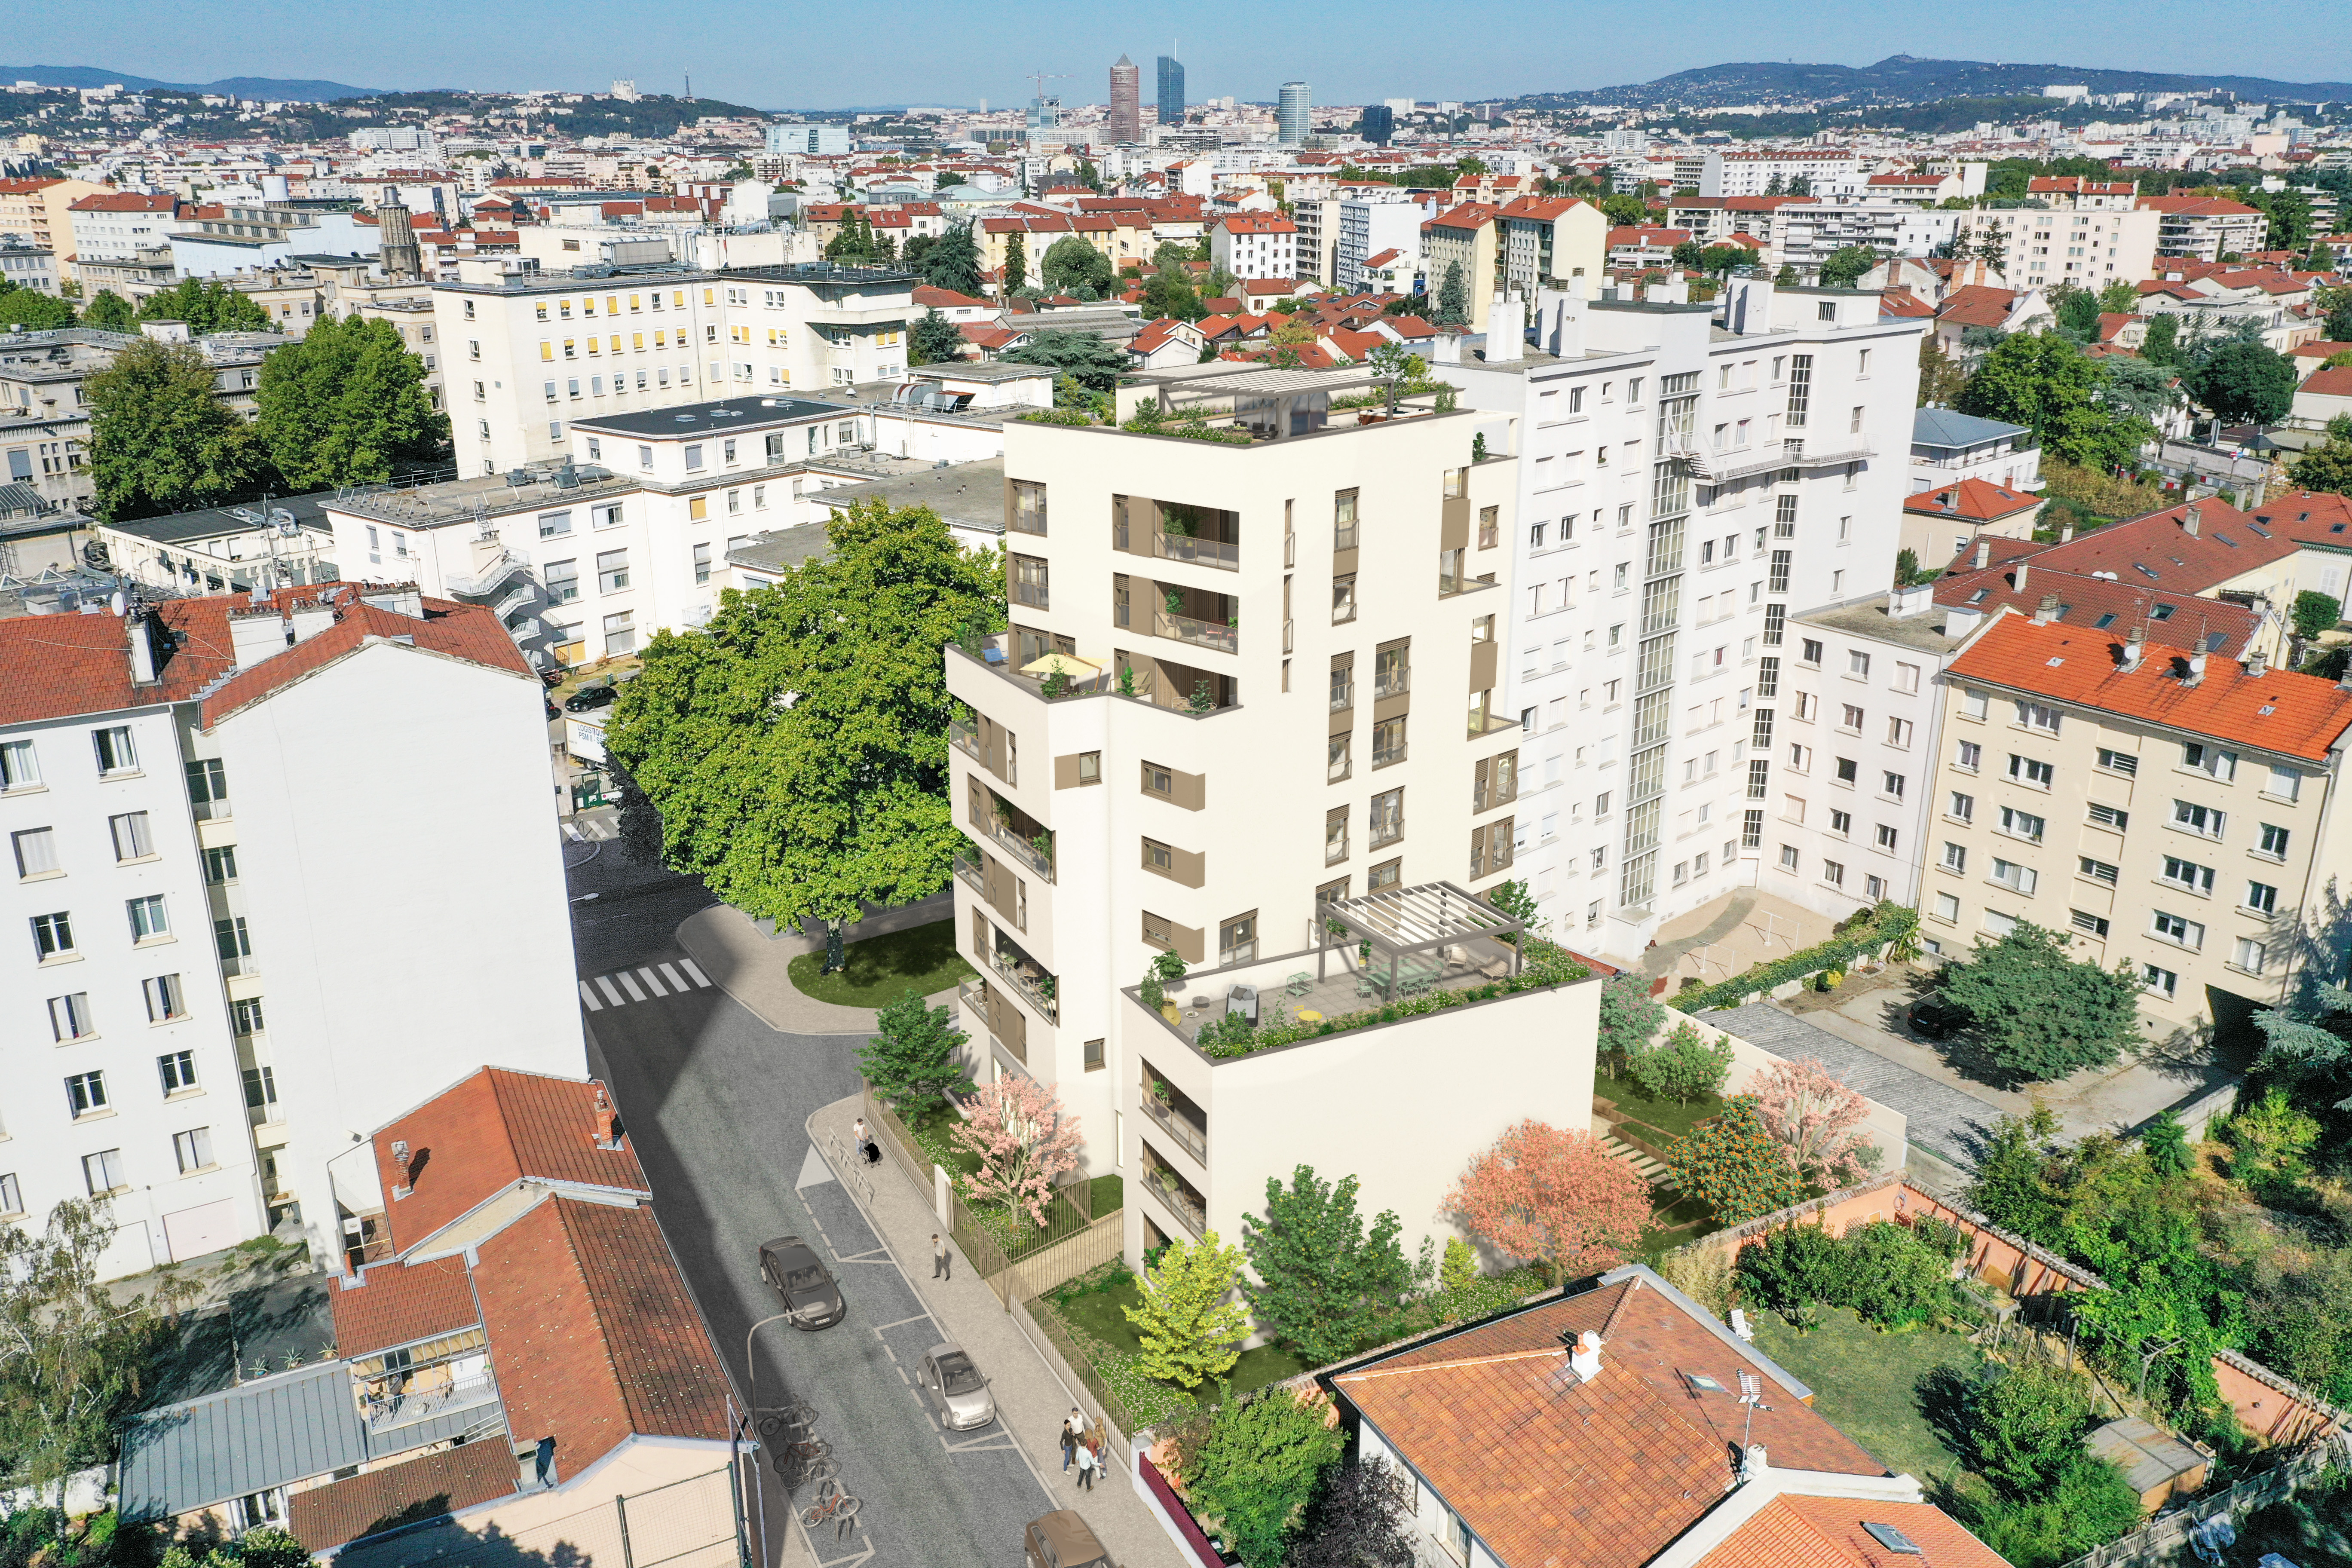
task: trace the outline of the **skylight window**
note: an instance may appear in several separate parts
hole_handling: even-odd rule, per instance
[[[1973,593],[1968,602],[1972,605],[1979,603],[1988,596],[1989,589],[1979,588]]]
[[[2116,615],[2113,613],[2107,613],[2101,616],[2094,622],[2095,629],[2105,629],[2112,626],[2117,618]]]
[[[2216,531],[2213,535],[2215,539],[2231,548],[2238,548],[2237,542],[2225,534]]]
[[[1924,1556],[1923,1549],[1893,1525],[1865,1521],[1861,1525],[1881,1546],[1893,1552]]]
[[[2150,614],[2152,619],[2158,621],[2168,621],[2175,613],[2176,606],[2168,605],[2158,605],[2152,607]]]
[[[2160,580],[2158,574],[2144,563],[2135,563],[2135,569],[2152,581]]]

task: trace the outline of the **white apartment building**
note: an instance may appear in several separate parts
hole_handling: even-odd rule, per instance
[[[2258,210],[2228,199],[2185,196],[2144,197],[2141,204],[2158,221],[2154,249],[2164,256],[2215,262],[2226,254],[2242,256],[2264,248],[2268,232],[2268,216]]]
[[[1369,377],[1211,364],[1139,374],[1118,396],[1122,415],[1148,401],[1254,436],[1240,444],[1040,424],[1008,426],[1004,466],[1012,628],[974,649],[946,649],[948,688],[971,714],[951,729],[951,802],[973,846],[955,882],[956,931],[981,972],[962,1003],[977,1076],[1023,1073],[1053,1084],[1081,1121],[1090,1168],[1130,1177],[1129,1258],[1170,1237],[1239,1235],[1239,1214],[1263,1206],[1265,1178],[1302,1163],[1363,1178],[1363,1202],[1429,1224],[1466,1157],[1522,1116],[1587,1126],[1597,985],[1561,983],[1263,1050],[1202,1051],[1194,1036],[1239,994],[1310,1025],[1379,1006],[1392,958],[1403,988],[1453,991],[1507,982],[1513,960],[1481,895],[1511,876],[1521,729],[1500,707],[1499,645],[1515,462],[1500,453],[1472,460],[1476,416],[1413,406],[1380,424],[1327,413],[1331,395],[1370,387]],[[1146,1010],[1134,991],[1153,959],[1171,952],[1195,972],[1167,988],[1172,1013]],[[1058,662],[1076,683],[1051,696],[1040,675]],[[1408,931],[1429,945],[1401,957],[1387,945]]]
[[[71,245],[76,261],[129,261],[141,251],[166,246],[172,235],[198,230],[200,221],[175,196],[129,192],[104,192],[81,197],[70,206]]]
[[[1362,195],[1341,198],[1337,204],[1337,233],[1331,285],[1343,293],[1351,293],[1366,287],[1365,266],[1372,258],[1392,249],[1418,258],[1420,225],[1434,208],[1413,201],[1401,189],[1391,199]]]
[[[701,625],[715,608],[728,554],[761,532],[807,521],[798,498],[833,482],[807,471],[810,460],[855,454],[873,435],[873,416],[850,406],[793,397],[751,397],[588,417],[567,428],[563,462],[395,490],[327,498],[320,509],[343,574],[353,581],[414,583],[425,594],[490,606],[525,656],[541,669],[632,654],[658,631]]]
[[[1300,258],[1297,226],[1278,212],[1244,211],[1227,215],[1212,224],[1209,230],[1212,266],[1230,272],[1240,280],[1296,278]]]
[[[894,269],[842,268],[824,263],[707,270],[671,265],[509,271],[495,258],[460,262],[460,281],[435,286],[434,300],[453,440],[461,470],[493,475],[570,453],[565,433],[572,421],[705,402],[722,396],[788,395],[898,377],[907,366],[906,321],[912,310],[913,274]]]
[[[1708,149],[1698,174],[1698,194],[1703,196],[1761,196],[1773,193],[1776,177],[1783,192],[1791,180],[1801,179],[1810,183],[1809,194],[1828,198],[1850,188],[1858,195],[1866,177],[1866,163],[1851,149],[1800,147],[1766,149]]]
[[[1716,305],[1682,303],[1673,284],[1644,300],[1542,292],[1533,353],[1490,337],[1483,357],[1434,367],[1472,405],[1514,416],[1522,432],[1504,700],[1527,729],[1518,867],[1555,923],[1604,954],[1639,954],[1663,921],[1759,879],[1768,807],[1786,741],[1780,719],[1794,615],[1879,590],[1893,576],[1914,406],[1919,321],[1880,318],[1874,291],[1775,288],[1767,279],[1735,277]]]
[[[1989,233],[1999,232],[2002,251],[2001,272],[2014,289],[2049,289],[2069,281],[2095,292],[2115,281],[2138,282],[2152,276],[2159,238],[2158,212],[2113,205],[2112,199],[2096,195],[2077,197],[2055,191],[2034,198],[2051,202],[2049,208],[1986,208],[1955,215],[1963,220],[1962,237],[1980,246]]]
[[[562,870],[551,816],[539,685],[485,612],[346,585],[289,592],[260,610],[228,596],[167,601],[154,609],[0,620],[0,826],[12,857],[0,871],[22,942],[0,1010],[0,1047],[13,1083],[0,1132],[0,1210],[37,1225],[64,1198],[109,1195],[121,1227],[104,1262],[110,1278],[194,1257],[297,1220],[321,1260],[341,1268],[345,1243],[364,1237],[363,1200],[338,1190],[330,1164],[415,1090],[485,1063],[579,1073],[584,1068]]]
[[[1820,265],[1839,248],[1862,245],[1886,256],[1926,256],[1948,243],[1970,213],[1916,207],[1881,200],[1794,203],[1778,209],[1778,232],[1767,249],[1767,258],[1794,266],[1807,276],[1817,276]]]

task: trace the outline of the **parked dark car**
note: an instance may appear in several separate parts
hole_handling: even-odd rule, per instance
[[[763,1244],[760,1250],[761,1276],[781,1298],[794,1327],[805,1331],[817,1331],[839,1322],[845,1314],[845,1303],[837,1284],[813,1248],[797,1236],[785,1236]]]
[[[1908,1011],[1909,1026],[1915,1033],[1932,1040],[1945,1040],[1968,1024],[1967,1015],[1935,994],[1913,1002]]]
[[[617,697],[616,688],[609,684],[602,684],[583,687],[563,702],[564,710],[572,713],[590,711],[611,704]]]
[[[1062,1509],[1031,1522],[1025,1532],[1026,1561],[1030,1568],[1116,1568],[1109,1556],[1089,1527],[1076,1511]]]

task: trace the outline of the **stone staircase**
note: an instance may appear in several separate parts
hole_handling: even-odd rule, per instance
[[[1597,1141],[1601,1148],[1612,1159],[1627,1166],[1648,1185],[1655,1188],[1669,1182],[1670,1173],[1661,1162],[1609,1132],[1601,1132]]]

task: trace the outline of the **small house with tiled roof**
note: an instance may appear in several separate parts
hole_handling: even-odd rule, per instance
[[[1923,567],[1948,559],[1967,550],[1980,538],[2030,539],[2042,499],[2036,493],[1971,477],[1911,495],[1905,500],[1900,547],[1913,551]]]
[[[1361,1456],[1384,1460],[1412,1482],[1414,1533],[1433,1543],[1427,1561],[1450,1560],[1471,1568],[1881,1568],[1898,1562],[1924,1568],[2005,1568],[2006,1561],[1927,1499],[1920,1479],[1896,1473],[1811,1407],[1812,1390],[1643,1265],[1634,1263],[1496,1320],[1346,1364],[1320,1379],[1357,1424]]]

